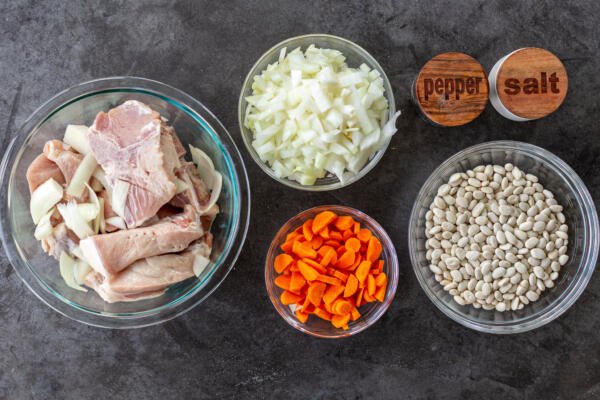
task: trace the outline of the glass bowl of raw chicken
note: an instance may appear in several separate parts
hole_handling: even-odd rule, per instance
[[[61,314],[86,324],[114,328],[132,328],[160,323],[184,313],[207,298],[218,286],[232,268],[243,246],[249,219],[250,195],[246,171],[240,154],[228,132],[210,111],[189,95],[162,83],[141,78],[116,77],[90,81],[64,91],[45,103],[29,117],[7,148],[1,164],[0,229],[3,247],[18,274],[35,295]]]

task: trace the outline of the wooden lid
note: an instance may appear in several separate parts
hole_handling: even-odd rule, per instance
[[[422,113],[434,123],[444,126],[458,126],[463,125],[478,117],[485,108],[489,98],[489,86],[486,73],[480,63],[470,56],[463,53],[449,52],[437,55],[426,63],[421,70],[415,82],[415,91],[416,101]]]
[[[496,79],[496,88],[497,95],[503,106],[516,116],[527,119],[535,119],[543,117],[555,111],[562,103],[567,93],[568,87],[568,79],[566,70],[559,58],[547,50],[539,48],[523,48],[509,54],[499,68]]]

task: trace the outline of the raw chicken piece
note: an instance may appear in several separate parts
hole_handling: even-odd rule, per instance
[[[106,113],[100,111],[90,129],[88,137],[93,154],[105,172],[108,182],[112,186],[120,180],[130,184],[122,216],[129,228],[139,227],[149,218],[155,215],[158,210],[173,197],[176,191],[174,169],[179,167],[179,160],[173,138],[159,114],[141,102],[130,100]]]
[[[211,193],[202,180],[200,175],[196,167],[193,163],[183,161],[181,167],[176,170],[176,174],[178,178],[187,183],[190,188],[181,193],[178,194],[171,199],[170,204],[181,208],[188,204],[192,205],[200,216],[209,215],[213,217],[219,212],[218,206],[208,208]]]
[[[194,265],[197,257],[209,258],[211,250],[207,241],[202,239],[193,243],[184,252],[177,254],[168,254],[151,257],[137,261],[122,271],[106,278],[95,272],[90,273],[86,279],[86,284],[94,289],[106,302],[125,301],[132,301],[155,296],[163,293],[166,287],[194,276]]]
[[[62,173],[67,185],[69,184],[83,158],[83,156],[70,150],[70,147],[59,140],[51,140],[45,143],[43,152],[47,159],[48,159],[56,164]]]
[[[107,277],[122,270],[136,261],[145,258],[162,254],[183,251],[190,243],[199,238],[204,234],[195,210],[190,206],[186,206],[183,213],[147,227],[119,231],[111,233],[91,236],[80,241],[80,247],[84,256],[93,269]]]
[[[108,303],[137,301],[154,298],[160,296],[164,293],[165,289],[148,292],[135,293],[129,294],[118,293],[111,290],[107,285],[103,285],[104,277],[100,274],[96,272],[90,272],[86,277],[84,283],[89,287],[96,291],[101,298]]]
[[[166,125],[167,120],[163,119],[162,118],[163,123],[162,127],[163,133],[165,133],[169,134],[172,138],[176,151],[176,153],[179,158],[183,157],[186,153],[186,150],[180,140],[174,128]]]
[[[30,192],[32,192],[39,186],[50,178],[54,179],[58,184],[65,184],[65,179],[57,164],[49,160],[44,154],[39,154],[29,166],[26,173],[26,178],[28,182]]]

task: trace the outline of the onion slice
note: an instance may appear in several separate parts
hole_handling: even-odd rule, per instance
[[[72,258],[65,252],[63,251],[60,256],[59,263],[59,267],[61,276],[67,285],[72,288],[80,291],[87,292],[87,289],[84,288],[77,283],[75,277],[75,269],[77,266],[78,262]]]
[[[80,197],[84,190],[86,185],[89,181],[92,176],[98,165],[92,153],[87,153],[84,157],[74,174],[72,179],[67,188],[67,194],[74,197]]]
[[[30,211],[33,221],[36,225],[40,222],[41,218],[57,203],[63,198],[63,187],[53,179],[51,178],[35,189],[31,195],[30,206]]]
[[[94,234],[94,233],[90,226],[80,212],[78,205],[74,201],[70,201],[66,204],[62,203],[57,205],[57,208],[64,220],[65,225],[70,229],[81,239],[83,239]]]
[[[67,144],[73,148],[78,152],[84,155],[91,153],[91,148],[87,137],[89,128],[83,125],[77,125],[69,124],[66,128],[63,140],[63,142]]]

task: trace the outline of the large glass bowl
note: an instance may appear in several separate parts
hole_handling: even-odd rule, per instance
[[[548,323],[563,314],[579,297],[589,282],[597,261],[600,239],[597,213],[591,196],[578,175],[562,160],[546,150],[530,144],[512,141],[495,141],[472,146],[454,155],[440,165],[427,180],[418,194],[410,217],[409,234],[409,249],[414,271],[424,291],[434,304],[446,315],[466,327],[484,332],[503,334],[523,332],[537,328]],[[476,309],[470,305],[464,306],[457,304],[435,279],[425,255],[425,215],[441,184],[447,183],[450,176],[457,172],[463,172],[479,164],[501,164],[512,163],[524,171],[538,176],[540,183],[554,194],[559,204],[563,205],[569,232],[568,263],[562,267],[554,287],[543,292],[538,301],[528,304],[522,310],[501,312]]]
[[[382,147],[375,152],[359,173],[346,179],[343,184],[336,176],[330,174],[316,181],[314,185],[304,185],[294,180],[278,177],[267,163],[263,162],[252,145],[253,137],[252,131],[245,126],[244,121],[248,104],[245,99],[252,94],[252,86],[255,76],[259,75],[271,64],[277,62],[281,49],[286,48],[288,52],[300,47],[303,52],[312,44],[318,47],[338,50],[345,56],[347,65],[352,68],[357,68],[363,63],[373,69],[378,71],[383,81],[384,94],[388,102],[388,119],[396,112],[394,96],[391,85],[385,73],[380,65],[368,52],[358,45],[346,39],[331,35],[323,34],[311,34],[291,38],[279,43],[271,48],[261,56],[251,69],[243,83],[238,106],[238,120],[242,136],[247,149],[253,159],[267,175],[279,182],[293,188],[310,191],[322,191],[338,189],[354,183],[366,175],[380,161],[391,140],[388,139]]]
[[[300,213],[285,223],[275,236],[268,251],[265,263],[265,283],[270,300],[278,312],[288,324],[300,331],[319,338],[337,339],[352,336],[370,327],[386,312],[394,298],[397,288],[399,273],[399,266],[395,249],[391,239],[379,223],[367,215],[353,208],[342,206],[329,205],[311,208]],[[370,230],[381,242],[383,248],[381,257],[384,261],[384,271],[388,278],[386,293],[383,302],[371,302],[360,307],[361,317],[354,321],[349,321],[348,330],[336,328],[328,321],[323,320],[313,315],[310,316],[306,323],[301,323],[289,307],[281,302],[280,297],[283,290],[275,285],[276,272],[274,268],[275,257],[282,252],[280,247],[284,242],[287,234],[300,226],[307,220],[326,210],[332,211],[338,215],[347,215],[352,216],[354,220],[360,222],[361,226]]]
[[[113,77],[87,82],[63,91],[45,103],[28,118],[9,145],[1,164],[0,227],[2,242],[9,259],[17,273],[33,293],[49,306],[66,316],[89,325],[114,328],[128,328],[145,326],[163,322],[187,311],[207,298],[223,280],[231,269],[243,246],[249,221],[250,195],[246,170],[239,152],[227,131],[211,112],[194,98],[170,86],[151,80],[129,77]],[[30,163],[42,151],[45,141],[62,137],[67,124],[91,124],[99,111],[106,111],[132,98],[147,104],[169,120],[186,147],[191,144],[204,150],[213,160],[216,168],[223,176],[223,187],[219,203],[220,211],[212,228],[214,244],[209,265],[199,278],[190,279],[172,286],[161,297],[129,303],[105,303],[92,289],[85,293],[71,289],[64,282],[59,273],[58,263],[44,252],[33,234],[35,228],[29,212],[29,192],[25,174]]]

